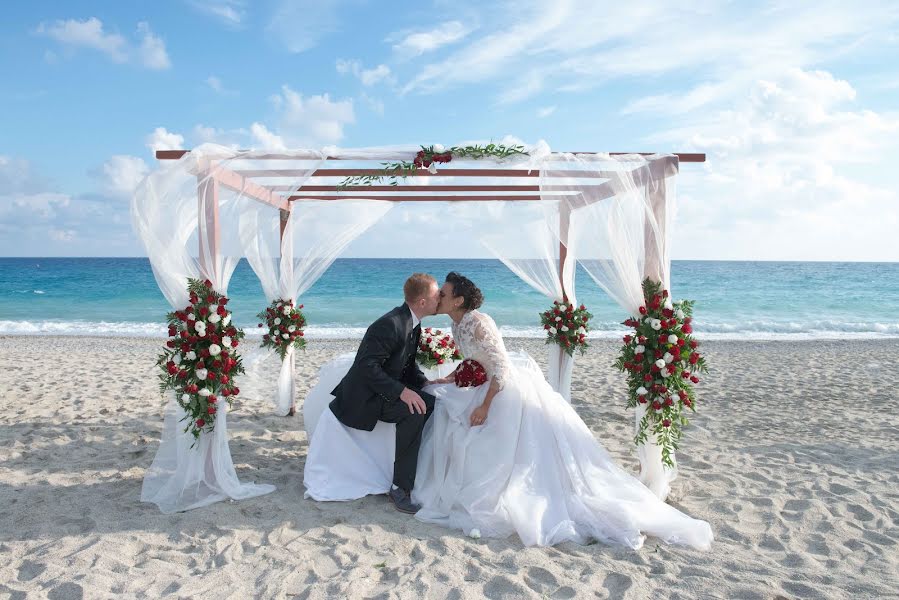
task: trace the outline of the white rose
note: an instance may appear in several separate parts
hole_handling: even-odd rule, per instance
[[[566,326],[562,326],[561,329],[562,332],[568,332],[569,330],[570,329]]]
[[[187,359],[192,361],[196,359],[196,353],[193,351],[189,351],[186,355],[186,357]]]
[[[664,360],[663,359],[659,359],[655,361],[655,366],[661,369],[662,368],[664,368],[666,364]]]
[[[282,338],[285,339],[289,339],[289,334],[285,333],[283,335],[282,333]]]
[[[567,310],[567,305],[563,304],[562,303],[559,307],[559,310],[563,312],[566,312]]]
[[[639,395],[645,395],[649,392],[648,391],[645,387],[641,386],[635,392]]]
[[[637,345],[635,348],[635,353],[636,353],[640,354],[645,353],[645,347],[642,345]]]
[[[206,329],[206,323],[203,321],[196,321],[194,326],[197,331],[204,330]]]
[[[668,343],[671,344],[676,344],[678,340],[678,336],[674,334],[670,334],[668,337]]]
[[[181,398],[183,402],[187,402],[190,401],[190,395],[186,393],[184,393]]]
[[[219,322],[222,318],[216,313],[214,313],[209,316],[209,321],[214,324]]]
[[[686,317],[682,310],[678,308],[675,312],[675,315],[677,319],[682,320]]]
[[[561,321],[561,317],[560,316],[556,316],[555,319],[556,322],[560,322]]]
[[[587,330],[582,326],[581,326],[576,330],[578,334],[586,334]]]
[[[206,380],[208,374],[208,370],[204,369],[197,369],[195,372],[197,378],[202,381],[202,380]]]
[[[429,166],[428,169],[429,173],[434,174],[438,173],[436,162],[432,162]]]
[[[281,323],[281,318],[277,317],[279,318],[275,318],[274,323],[276,325],[280,325]]]
[[[670,353],[666,352],[663,357],[664,363],[668,364],[672,362],[674,357]]]
[[[182,358],[180,354],[176,353],[172,358],[172,361],[177,365],[181,363]]]
[[[433,151],[436,153],[442,153],[445,151],[445,147],[441,144],[434,144],[433,147]]]
[[[218,308],[218,304],[214,303],[208,305],[208,308],[212,314],[216,312]]]
[[[222,348],[217,344],[213,344],[209,346],[209,351],[212,356],[216,356],[220,354],[222,350]]]
[[[192,321],[196,319],[195,315],[193,313],[189,313],[187,316],[188,320],[190,320]]]
[[[657,331],[661,329],[661,324],[660,320],[654,319],[653,319],[651,323],[651,327],[652,329]]]
[[[231,322],[231,313],[228,313],[224,318],[222,321],[223,325],[226,326]]]
[[[290,332],[294,332],[296,330],[296,326],[292,325],[291,324],[288,328],[289,333]]]
[[[664,410],[664,404],[659,403],[661,404],[658,408],[654,409],[658,412],[660,412]]]
[[[671,297],[667,298],[666,299],[664,303],[664,307],[670,310],[671,309],[673,308],[673,304],[670,298]]]
[[[207,388],[201,388],[198,393],[198,394],[203,397],[207,397],[212,393]]]
[[[284,305],[282,309],[282,313],[285,315],[287,315],[289,314],[291,309],[290,305]]]
[[[232,338],[228,336],[224,336],[222,339],[222,345],[225,347],[230,347],[232,343]]]
[[[554,335],[555,334],[557,333],[557,329],[554,327],[550,327],[549,329],[550,333]]]
[[[197,332],[197,336],[202,338],[206,336],[206,332],[205,328],[201,329],[198,329]]]

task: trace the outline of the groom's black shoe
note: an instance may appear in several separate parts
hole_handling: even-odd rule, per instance
[[[421,506],[413,503],[409,492],[397,487],[392,487],[388,494],[388,499],[395,507],[398,511],[409,514],[414,514],[418,512]]]

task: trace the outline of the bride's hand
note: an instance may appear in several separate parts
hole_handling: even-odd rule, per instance
[[[482,404],[476,409],[472,412],[470,419],[470,423],[472,427],[483,425],[485,422],[488,414],[489,408],[487,405]]]
[[[454,381],[454,379],[452,375],[444,377],[433,380],[427,382],[426,385],[436,385],[450,383]]]

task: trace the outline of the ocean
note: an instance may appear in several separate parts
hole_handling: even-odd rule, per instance
[[[674,261],[672,268],[673,297],[695,300],[694,328],[699,339],[790,339],[899,337],[899,263]],[[0,334],[164,337],[164,317],[169,307],[158,289],[147,258],[0,258]],[[415,271],[431,272],[440,282],[448,271],[457,270],[481,286],[486,300],[482,310],[492,315],[506,336],[543,337],[537,314],[549,304],[497,260],[445,259],[338,259],[325,274],[301,299],[309,323],[308,338],[359,338],[372,320],[402,302],[402,284],[408,275]],[[242,260],[228,286],[235,323],[257,335],[255,314],[267,305],[260,286],[247,262]],[[581,269],[577,275],[578,298],[594,315],[594,337],[615,338],[626,330],[620,323],[627,317]],[[425,323],[443,327],[450,325],[447,317],[434,317]]]

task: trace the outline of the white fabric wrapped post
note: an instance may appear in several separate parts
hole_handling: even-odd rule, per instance
[[[181,308],[188,303],[187,278],[208,278],[219,293],[227,294],[227,286],[239,256],[232,244],[237,237],[233,231],[223,236],[219,224],[234,226],[244,203],[249,201],[240,193],[221,185],[217,174],[223,163],[214,164],[207,159],[209,154],[222,155],[223,148],[204,145],[169,168],[151,174],[137,190],[132,200],[132,216],[135,229],[142,239],[160,288],[174,310]],[[201,507],[227,498],[244,499],[273,492],[275,486],[240,483],[229,450],[226,416],[228,404],[222,403],[216,413],[214,432],[202,434],[197,443],[181,424],[186,415],[175,399],[173,392],[169,392],[159,449],[143,481],[141,501],[154,503],[166,514]],[[192,258],[189,250],[194,231],[198,231],[199,261]]]
[[[560,228],[560,203],[551,203],[552,207],[546,207],[544,220],[532,222],[516,235],[508,235],[508,232],[482,237],[481,242],[489,250],[523,281],[552,301],[576,303],[574,279],[574,256],[569,252],[562,269],[561,278],[559,269],[560,259],[559,234]],[[570,403],[570,389],[574,358],[554,343],[548,347],[548,369],[547,380],[551,387]]]
[[[670,284],[670,257],[668,253],[667,223],[673,213],[674,193],[667,194],[668,179],[676,175],[678,168],[677,157],[672,155],[639,156],[579,155],[562,154],[553,156],[554,166],[546,171],[553,184],[578,193],[566,197],[565,201],[571,210],[571,243],[579,262],[595,282],[630,315],[639,319],[639,308],[643,303],[642,281],[647,276],[658,277],[666,287]],[[670,483],[677,477],[677,469],[663,466],[660,449],[652,438],[637,448],[641,466],[640,479],[660,498],[665,499],[670,491]],[[646,410],[638,404],[635,417],[638,425]],[[653,271],[647,271],[647,261],[651,262]]]
[[[241,242],[248,261],[258,277],[269,302],[277,298],[292,299],[296,305],[299,298],[318,280],[349,244],[384,216],[392,207],[394,203],[372,199],[354,199],[350,196],[338,202],[303,200],[299,192],[294,192],[301,200],[294,203],[281,235],[280,217],[269,207],[247,212],[241,217]],[[291,346],[281,365],[275,397],[276,414],[287,415],[293,406],[295,380],[294,357],[295,349]],[[271,349],[255,348],[244,361],[250,389],[260,384],[260,372],[263,362],[276,353]],[[316,169],[310,167],[309,176]]]

